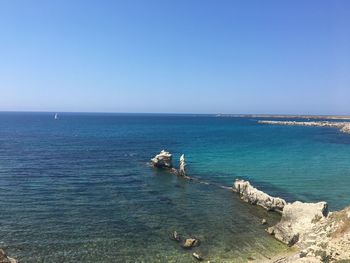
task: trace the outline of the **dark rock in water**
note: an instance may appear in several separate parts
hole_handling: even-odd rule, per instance
[[[181,239],[180,235],[176,232],[178,231],[174,231],[172,234],[172,237],[171,235],[172,240],[174,240],[178,242],[182,241],[181,240]]]
[[[187,238],[182,246],[184,248],[191,248],[197,246],[199,244],[199,240],[194,238]]]
[[[202,259],[204,258],[200,257],[202,256],[197,253],[195,251],[192,255],[193,257],[200,261],[204,260]]]
[[[168,197],[160,197],[159,200],[160,201],[167,204],[173,204],[172,200]]]
[[[160,153],[153,158],[151,159],[151,163],[154,167],[161,168],[172,168],[172,155],[164,150],[163,149]]]
[[[3,249],[0,249],[0,263],[17,263],[17,261],[15,259],[8,257]]]
[[[263,219],[262,219],[261,223],[262,225],[266,225],[267,224],[267,220],[265,218]]]

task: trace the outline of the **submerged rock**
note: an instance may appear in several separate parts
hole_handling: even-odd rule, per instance
[[[178,174],[179,176],[186,177],[186,173],[185,168],[186,167],[185,158],[185,157],[183,153],[180,157],[179,167]]]
[[[10,257],[8,257],[3,249],[0,249],[0,263],[16,263],[18,262],[14,259]]]
[[[172,234],[172,237],[171,238],[176,241],[179,242],[181,241],[181,237],[180,236],[177,232],[178,231],[174,231]]]
[[[276,197],[272,197],[265,193],[255,188],[247,181],[237,179],[234,184],[233,189],[233,191],[239,193],[241,199],[244,201],[254,205],[258,205],[270,211],[276,211],[281,212],[286,204],[286,200]]]
[[[195,252],[192,254],[193,257],[200,261],[204,260],[203,259],[201,255]]]
[[[290,246],[294,245],[298,241],[305,238],[312,230],[312,229],[317,222],[328,215],[328,207],[326,202],[312,203],[304,203],[297,201],[293,203],[289,203],[285,205],[283,211],[281,221],[274,226],[269,228],[268,231],[269,233],[274,235],[277,239],[285,243]]]
[[[187,238],[183,244],[182,247],[185,248],[191,248],[197,246],[199,244],[199,240],[194,238]]]
[[[153,158],[151,159],[151,163],[154,167],[161,168],[172,168],[172,154],[164,150],[163,149],[160,153]]]

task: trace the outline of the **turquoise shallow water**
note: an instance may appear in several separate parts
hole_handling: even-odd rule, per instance
[[[173,175],[152,169],[145,163],[163,148],[172,152],[177,160],[181,153],[186,153],[189,175],[217,184],[231,186],[235,178],[246,178],[266,192],[291,200],[315,201],[324,200],[328,202],[332,211],[350,204],[349,188],[350,184],[350,136],[330,128],[259,125],[255,119],[235,118],[218,118],[207,116],[89,114],[61,114],[60,119],[55,121],[51,113],[0,113],[0,246],[24,262],[194,262],[190,255],[194,251],[200,252],[206,259],[218,262],[246,262],[248,257],[265,258],[286,248],[266,234],[259,221],[266,217],[271,225],[278,219],[278,215],[266,212],[241,202],[235,194],[211,185],[200,184],[182,180]],[[186,236],[195,235],[201,239],[201,245],[193,251],[185,251],[168,237],[174,229]]]

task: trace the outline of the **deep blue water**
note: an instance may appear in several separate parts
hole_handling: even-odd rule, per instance
[[[324,200],[328,202],[332,211],[350,204],[350,136],[332,128],[276,126],[258,124],[255,118],[219,118],[211,116],[177,115],[89,114],[61,113],[58,120],[54,120],[52,113],[0,113],[0,245],[23,262],[194,262],[190,253],[197,251],[203,254],[206,259],[218,262],[245,262],[248,257],[263,258],[286,248],[266,234],[259,221],[266,217],[271,224],[278,219],[278,215],[242,203],[232,192],[208,185],[187,181],[168,173],[152,169],[145,163],[162,149],[173,152],[175,164],[182,153],[186,155],[189,175],[220,185],[231,186],[235,178],[249,179],[255,186],[273,195],[284,197],[288,200],[317,201]],[[186,236],[195,235],[201,239],[201,245],[193,251],[185,251],[168,237],[174,229]]]

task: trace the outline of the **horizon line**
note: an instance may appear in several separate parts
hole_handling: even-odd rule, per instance
[[[318,117],[316,116],[335,117],[350,117],[350,114],[303,114],[281,113],[275,113],[277,114],[269,113],[218,113],[220,112],[214,113],[195,113],[187,112],[189,113],[166,112],[123,112],[101,111],[47,111],[31,110],[27,111],[19,110],[0,110],[0,113],[69,113],[102,114],[143,114],[166,115],[212,115],[220,117],[221,116],[225,117],[226,116],[238,117],[251,116],[278,116],[282,117],[305,116],[311,116]]]

